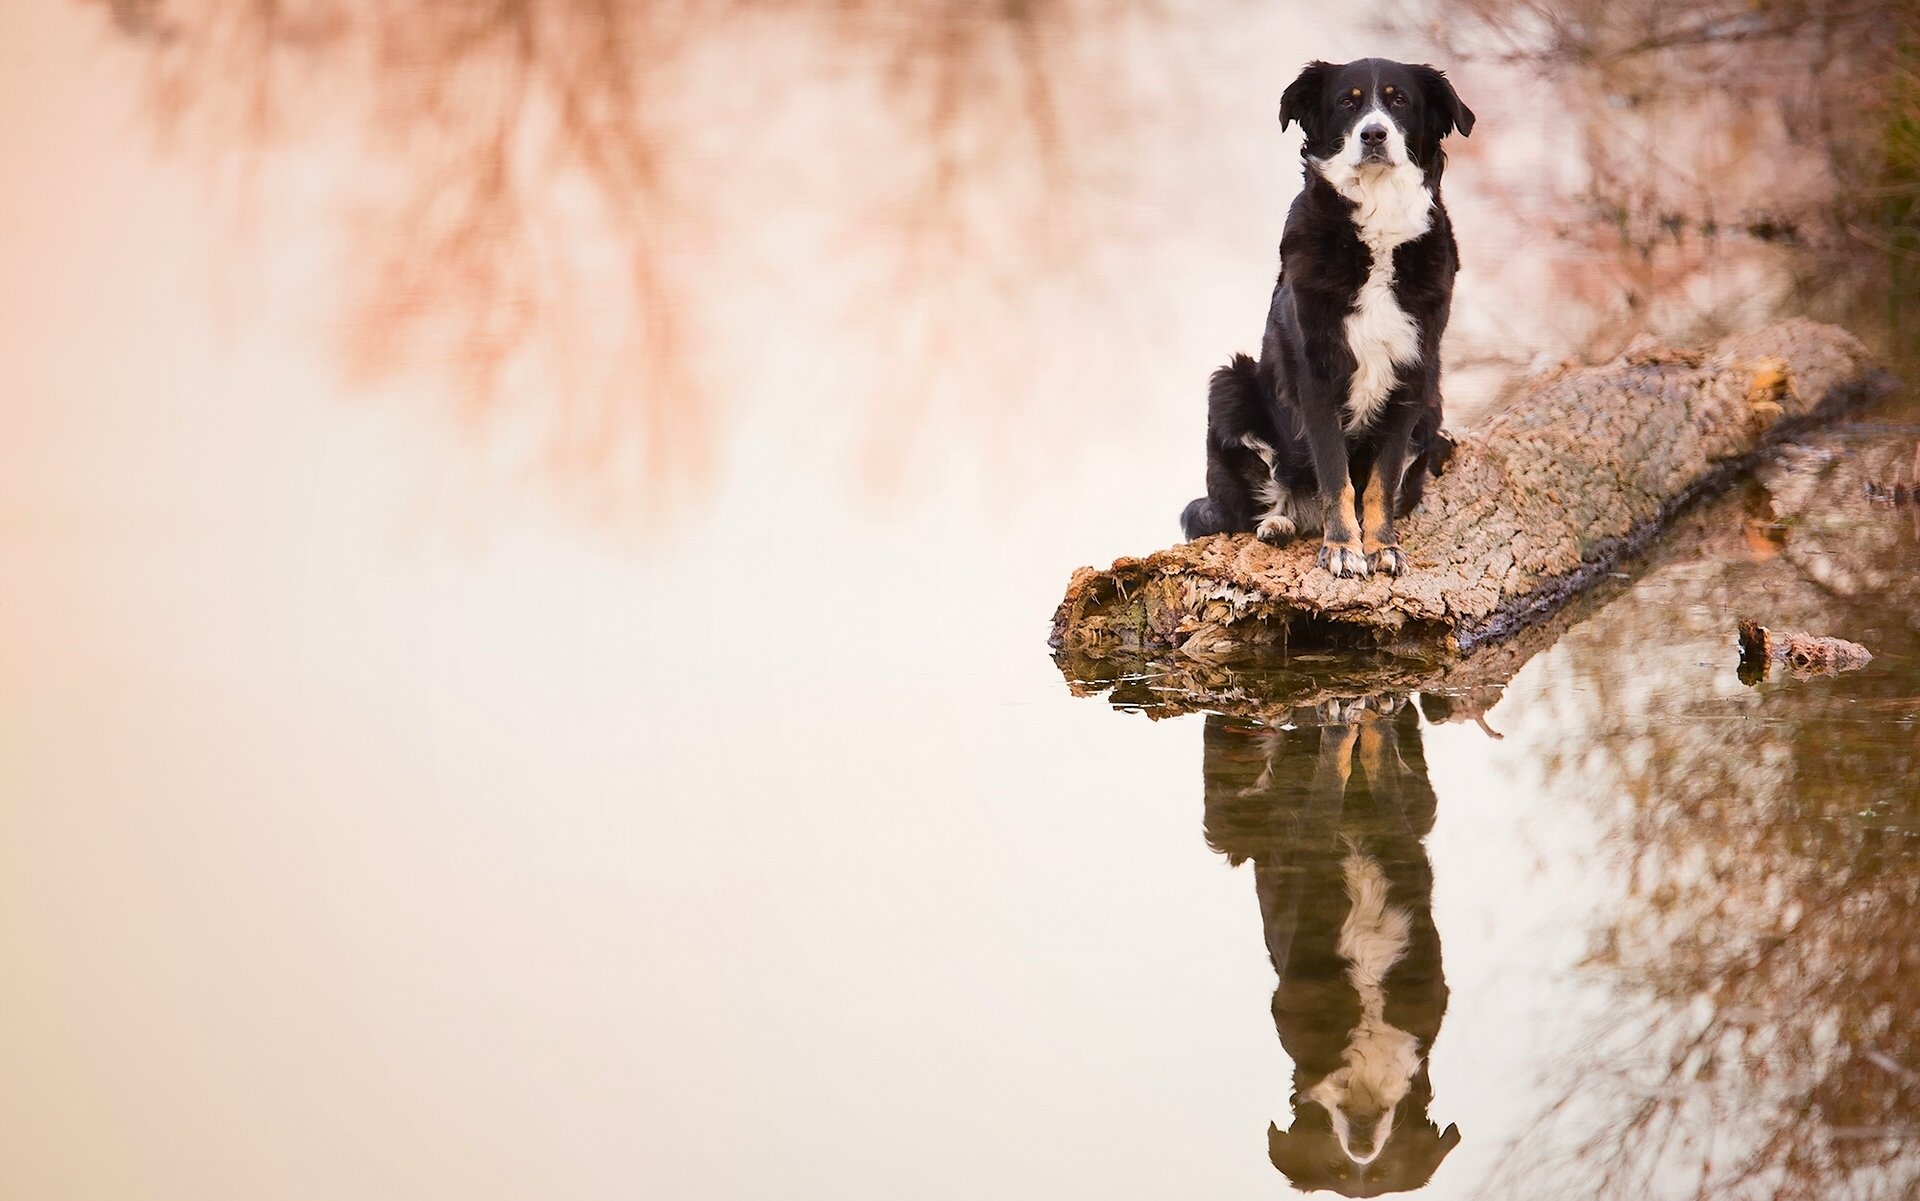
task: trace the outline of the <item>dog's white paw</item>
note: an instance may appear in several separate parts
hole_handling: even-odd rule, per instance
[[[1365,554],[1360,549],[1323,543],[1318,553],[1317,563],[1336,577],[1345,578],[1365,578],[1371,573]]]
[[[1408,560],[1398,546],[1385,546],[1375,550],[1366,558],[1371,570],[1395,577],[1403,575],[1409,568]]]
[[[1280,546],[1292,539],[1296,532],[1295,522],[1285,515],[1273,514],[1262,519],[1256,529],[1256,537],[1261,541],[1274,546]]]

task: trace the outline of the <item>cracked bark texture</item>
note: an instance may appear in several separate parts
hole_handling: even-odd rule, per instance
[[[1074,574],[1055,616],[1050,643],[1081,660],[1112,655],[1224,663],[1255,656],[1264,650],[1369,647],[1445,661],[1511,635],[1550,615],[1644,546],[1679,509],[1739,477],[1776,438],[1829,416],[1893,384],[1855,337],[1836,327],[1792,318],[1727,338],[1701,351],[1639,346],[1608,364],[1562,368],[1531,383],[1521,397],[1463,440],[1444,476],[1434,481],[1420,510],[1401,523],[1401,540],[1413,568],[1400,578],[1339,579],[1314,564],[1315,538],[1273,549],[1248,535],[1217,535]]]

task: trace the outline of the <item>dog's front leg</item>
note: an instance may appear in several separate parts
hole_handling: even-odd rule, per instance
[[[1340,407],[1328,391],[1320,404],[1307,403],[1305,431],[1314,465],[1319,496],[1324,512],[1324,533],[1317,563],[1337,577],[1366,577],[1370,570],[1362,543],[1345,437],[1340,422]]]
[[[1364,488],[1361,517],[1366,561],[1372,570],[1398,577],[1408,569],[1408,562],[1398,543],[1394,523],[1401,488],[1408,464],[1411,435],[1419,414],[1416,405],[1391,403],[1381,425],[1375,456]]]

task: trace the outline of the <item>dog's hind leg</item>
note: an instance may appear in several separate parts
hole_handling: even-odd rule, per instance
[[[1273,480],[1273,448],[1259,431],[1264,430],[1259,405],[1260,382],[1256,363],[1245,355],[1236,355],[1231,362],[1215,371],[1209,380],[1208,405],[1206,496],[1189,503],[1182,515],[1183,532],[1189,540],[1215,533],[1256,531],[1269,540],[1273,528],[1261,510],[1272,506],[1265,496]]]
[[[1253,492],[1260,508],[1255,527],[1256,538],[1273,546],[1283,545],[1298,533],[1297,499],[1289,488],[1280,481],[1275,470],[1276,453],[1273,447],[1255,436],[1248,433],[1242,437],[1243,444],[1260,459],[1261,476]]]

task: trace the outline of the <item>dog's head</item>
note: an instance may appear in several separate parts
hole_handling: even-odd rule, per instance
[[[1382,59],[1364,59],[1339,65],[1318,61],[1309,63],[1283,93],[1279,114],[1283,129],[1297,120],[1305,134],[1304,154],[1314,160],[1339,163],[1350,170],[1385,169],[1412,163],[1431,175],[1443,161],[1439,143],[1454,130],[1468,136],[1476,119],[1440,69],[1425,65],[1409,65]]]
[[[1462,1137],[1456,1125],[1449,1124],[1443,1131],[1422,1114],[1393,1131],[1381,1149],[1364,1163],[1357,1163],[1340,1140],[1330,1112],[1317,1105],[1306,1105],[1297,1110],[1292,1128],[1284,1131],[1270,1123],[1268,1134],[1270,1160],[1295,1188],[1303,1191],[1330,1190],[1347,1197],[1371,1197],[1423,1188]]]

